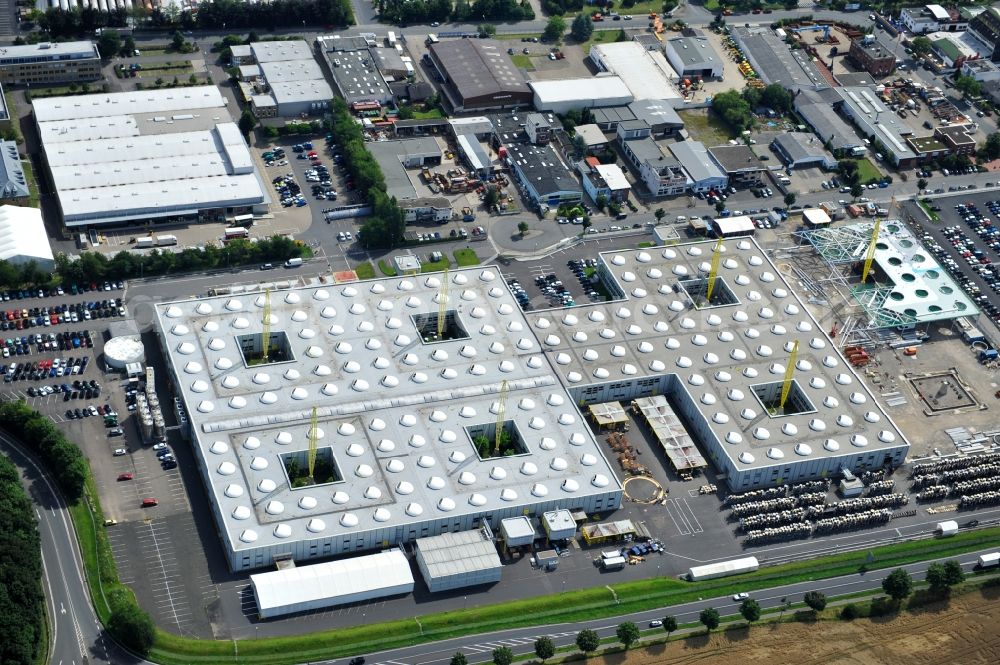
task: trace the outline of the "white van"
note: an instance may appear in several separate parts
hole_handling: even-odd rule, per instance
[[[300,266],[304,263],[302,258],[292,258],[287,260],[284,264],[284,268],[291,268]]]

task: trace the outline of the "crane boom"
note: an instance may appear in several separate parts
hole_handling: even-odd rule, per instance
[[[449,274],[448,267],[445,267],[440,290],[438,296],[439,303],[437,325],[437,337],[439,341],[443,338],[443,334],[445,326],[446,307],[448,299],[449,281]]]
[[[796,340],[793,344],[790,354],[784,377],[780,399],[779,408],[783,410],[787,399],[791,389],[798,349],[798,341]]]
[[[317,454],[318,431],[317,427],[318,423],[317,407],[313,406],[311,414],[310,427],[308,434],[308,474],[310,478],[314,478],[314,473]]]
[[[265,291],[265,298],[262,319],[262,349],[261,356],[264,363],[268,362],[270,346],[271,305],[270,297],[271,291],[269,289]]]
[[[722,246],[725,239],[719,238],[713,251],[713,255],[706,289],[706,304],[710,304],[711,298],[717,277],[719,265],[721,260]]]
[[[873,262],[874,257],[881,224],[881,219],[877,217],[873,230],[872,235],[866,255],[861,279],[862,283],[866,282]]]
[[[506,403],[509,390],[508,384],[505,379],[501,384],[497,409],[497,414],[494,451],[494,456],[500,455],[501,436],[503,431],[503,425],[505,417]]]

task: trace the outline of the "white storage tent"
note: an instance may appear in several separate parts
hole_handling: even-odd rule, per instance
[[[259,616],[263,619],[360,601],[409,593],[413,591],[414,581],[406,555],[399,548],[376,554],[341,560],[250,575]]]
[[[0,258],[18,266],[33,260],[41,270],[48,271],[54,267],[54,258],[48,239],[40,210],[36,208],[5,205],[0,207]]]

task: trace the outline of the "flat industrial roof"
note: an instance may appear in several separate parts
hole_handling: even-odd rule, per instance
[[[97,94],[35,100],[34,107],[38,130],[66,225],[101,223],[156,215],[187,214],[203,208],[254,205],[268,201],[245,141],[231,119],[220,91],[212,85],[181,89]]]
[[[250,49],[258,64],[283,61],[309,60],[314,57],[308,44],[305,40],[291,40],[289,41],[258,41],[250,44]]]
[[[668,145],[671,152],[693,181],[698,182],[714,178],[727,178],[726,174],[711,158],[708,151],[700,141],[686,140]]]
[[[905,445],[904,437],[804,305],[783,280],[781,273],[751,237],[725,239],[718,277],[738,301],[733,304],[696,309],[682,280],[707,277],[715,241],[704,241],[661,248],[601,253],[601,270],[625,296],[622,300],[528,313],[528,318],[571,394],[582,397],[592,385],[642,381],[647,378],[675,374],[674,398],[683,399],[698,414],[701,436],[714,436],[737,469],[746,470],[806,462],[810,459],[842,456]],[[753,387],[781,383],[794,341],[798,343],[795,380],[813,409],[792,415],[769,416]]]
[[[754,27],[735,27],[732,32],[734,38],[741,46],[762,80],[767,84],[778,83],[787,88],[793,89],[800,86],[813,87],[828,87],[827,81],[811,61],[797,57],[796,52],[791,51],[786,43],[767,27],[758,26]]]
[[[100,56],[95,41],[79,41],[57,42],[42,42],[34,44],[16,45],[9,45],[0,47],[0,64],[10,64],[22,59],[26,62],[38,59],[45,60],[99,58]]]
[[[367,148],[375,157],[381,168],[386,181],[387,192],[390,196],[394,196],[399,200],[417,198],[416,190],[411,181],[403,164],[408,155],[440,155],[441,150],[434,137],[416,137],[398,140],[374,142],[367,144]]]
[[[479,571],[496,570],[502,566],[496,547],[491,538],[480,529],[445,533],[435,536],[417,539],[414,546],[418,557],[423,560],[427,575],[432,578],[446,577]]]
[[[901,121],[895,113],[888,109],[876,93],[868,87],[844,87],[835,89],[843,101],[850,109],[854,121],[865,135],[875,135],[888,151],[894,154],[897,159],[915,158],[915,154],[907,144],[905,138],[914,132],[908,125]]]
[[[590,55],[593,60],[599,59],[606,70],[620,77],[636,100],[649,99],[678,99],[682,97],[671,82],[679,77],[661,52],[650,51],[638,43],[630,41],[591,45]]]
[[[617,191],[625,189],[631,189],[631,186],[621,169],[617,164],[602,165],[595,167],[597,172],[601,176],[612,191]]]
[[[582,138],[587,146],[603,145],[609,143],[609,139],[605,135],[603,131],[595,124],[576,125],[574,132]]]
[[[755,152],[748,145],[722,145],[708,149],[712,156],[727,172],[736,172],[748,170],[764,170],[765,166],[760,160]]]
[[[612,493],[622,487],[555,372],[501,275],[493,268],[473,268],[416,277],[388,278],[346,285],[306,287],[270,293],[271,330],[284,332],[292,361],[251,367],[245,363],[237,336],[260,336],[266,295],[260,292],[156,304],[157,327],[172,370],[175,387],[191,422],[192,444],[218,516],[221,537],[234,552],[305,540],[348,537],[355,533],[409,526],[440,519],[503,510],[518,514],[530,506]],[[279,455],[307,449],[313,407],[317,414],[317,447],[331,450],[342,479],[332,484],[290,489]],[[507,391],[505,418],[513,423],[528,449],[524,454],[480,460],[467,429],[495,425],[499,399]],[[423,344],[414,319],[438,314],[443,278],[448,280],[447,307],[456,312],[469,338]]]
[[[586,90],[586,106],[604,106],[616,104],[627,104],[633,100],[633,95],[621,77],[614,75],[606,75],[598,77],[527,81],[528,86],[533,90],[541,105],[541,110],[545,110],[545,105],[582,100],[581,91]]]
[[[692,37],[678,36],[666,40],[666,46],[672,50],[686,67],[713,68],[721,65],[722,61],[705,37]]]

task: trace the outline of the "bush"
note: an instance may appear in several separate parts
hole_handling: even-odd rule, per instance
[[[133,602],[120,604],[113,608],[107,626],[108,630],[123,645],[142,656],[146,656],[153,644],[155,637],[155,626],[150,616]]]
[[[849,621],[855,619],[860,615],[860,611],[854,603],[849,603],[842,608],[840,614],[840,618],[844,620]]]

